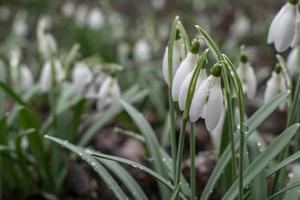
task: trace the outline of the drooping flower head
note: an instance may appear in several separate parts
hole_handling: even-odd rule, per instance
[[[172,98],[174,101],[178,101],[180,89],[184,81],[187,77],[193,70],[196,65],[197,57],[200,46],[199,42],[198,40],[194,40],[192,43],[192,46],[186,57],[181,63],[176,72],[173,80],[172,91]]]
[[[83,62],[77,62],[79,63],[75,63],[75,66],[72,73],[72,81],[77,92],[81,93],[86,87],[86,86],[92,82],[93,77],[92,73],[87,65]]]
[[[300,54],[299,47],[297,47],[293,49],[289,54],[287,58],[287,64],[289,71],[291,75],[292,76],[296,76],[300,69],[299,63],[300,64],[299,60],[300,58]]]
[[[237,69],[237,72],[239,76],[242,83],[244,93],[248,95],[246,96],[250,99],[253,99],[255,96],[257,87],[257,83],[256,78],[253,67],[250,64],[248,60],[248,57],[244,54],[243,53],[240,57],[240,61],[239,65]]]
[[[220,77],[221,73],[222,65],[216,64],[212,69],[211,74],[198,88],[195,92],[192,100],[190,109],[189,113],[190,121],[193,122],[197,121],[200,117],[204,119],[206,126],[209,131],[213,131],[220,126],[223,120],[222,118],[224,110],[223,99]]]
[[[299,41],[296,41],[298,36],[296,35],[297,21],[298,14],[297,7],[298,0],[289,0],[289,2],[285,4],[277,14],[271,23],[269,30],[267,42],[270,43],[274,43],[275,47],[275,48],[278,52],[282,52],[284,51],[289,47],[293,45]],[[298,35],[298,30],[297,33]]]
[[[64,79],[65,75],[65,73],[60,62],[57,60],[53,60],[55,61],[47,61],[44,65],[41,73],[40,80],[39,85],[40,83],[40,88],[42,92],[46,92],[50,90],[52,88],[53,82],[53,81],[60,82]]]
[[[182,46],[179,34],[179,33],[178,29],[176,33],[176,38],[173,45],[172,54],[172,78],[176,72],[177,68],[179,67],[180,61],[181,48]],[[168,66],[169,66],[168,57],[169,50],[168,46],[167,46],[164,53],[162,65],[162,71],[164,80],[169,86],[169,80],[168,82],[169,77],[169,73]]]
[[[266,103],[270,101],[276,94],[286,91],[287,89],[284,76],[282,70],[282,68],[279,63],[275,65],[275,70],[272,74],[271,78],[268,80],[265,92],[264,98],[264,102]],[[280,105],[280,109],[283,110],[285,107],[285,102]]]
[[[26,91],[30,89],[33,85],[34,83],[33,76],[30,70],[27,66],[23,65],[21,66],[20,67],[20,86],[22,91]]]

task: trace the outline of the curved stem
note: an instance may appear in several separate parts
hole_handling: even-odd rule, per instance
[[[177,157],[176,162],[176,166],[175,183],[176,188],[180,182],[180,177],[182,164],[183,156],[183,151],[185,136],[185,132],[187,120],[188,119],[184,117],[182,120],[180,132],[178,147]]]
[[[195,140],[194,123],[191,123],[190,126],[190,177],[191,191],[191,195],[190,199],[193,200],[195,199],[196,195],[196,180],[195,163],[195,144],[196,146]]]

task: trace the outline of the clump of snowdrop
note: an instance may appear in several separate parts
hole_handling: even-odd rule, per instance
[[[133,49],[133,53],[134,59],[135,61],[140,63],[148,61],[151,57],[151,48],[147,40],[145,39],[138,39],[134,45]]]
[[[282,68],[278,62],[275,67],[275,71],[272,74],[271,78],[268,80],[265,92],[264,98],[264,102],[266,103],[270,101],[275,95],[281,92],[283,92],[287,90],[286,83],[282,70]],[[282,111],[285,107],[285,103],[283,103],[279,106]]]
[[[251,65],[248,60],[248,58],[243,52],[242,55],[240,57],[240,61],[239,65],[237,69],[237,72],[239,76],[242,83],[243,90],[246,95],[247,93],[247,97],[250,99],[252,99],[254,98],[256,94],[257,84],[256,78],[253,67]]]
[[[299,61],[300,56],[299,53],[300,53],[299,51],[299,47],[297,47],[293,49],[292,50],[289,54],[287,58],[287,64],[290,74],[293,76],[297,75],[297,74],[299,71],[300,70],[299,67],[300,62]]]
[[[94,7],[96,8],[92,8],[89,12],[88,16],[87,17],[87,24],[90,29],[97,30],[103,27],[103,26],[105,22],[105,18],[103,13],[100,8]]]
[[[193,122],[197,121],[200,117],[204,119],[206,126],[209,131],[213,131],[217,128],[222,124],[224,112],[223,97],[220,78],[222,66],[218,63],[214,65],[211,71],[211,75],[196,89],[192,100],[190,109],[189,113],[190,121]]]
[[[65,73],[60,62],[57,60],[53,60],[55,61],[47,61],[44,65],[41,74],[39,83],[40,89],[43,92],[47,92],[52,88],[53,84],[53,82],[57,82],[57,83],[61,82],[64,78],[65,77]]]
[[[118,81],[115,77],[109,76],[103,81],[103,82],[98,91],[97,96],[97,109],[100,111],[108,107],[114,108],[118,108],[120,103],[121,97],[121,90]]]
[[[75,3],[74,5],[73,1],[70,1],[66,2],[62,5],[61,10],[61,11],[65,17],[70,17],[74,14],[75,8]]]
[[[174,42],[172,52],[172,76],[170,77],[173,77],[176,71],[179,66],[180,62],[181,49],[182,45],[182,41],[181,41],[178,33],[180,33],[177,31],[176,39]],[[169,67],[168,56],[169,50],[168,45],[165,49],[163,57],[162,67],[162,71],[163,77],[165,82],[169,85],[169,74],[168,65]]]
[[[27,91],[33,86],[34,82],[33,76],[31,71],[30,70],[26,65],[22,65],[21,67],[20,65],[20,86],[22,91]]]
[[[269,30],[267,42],[270,43],[274,43],[275,47],[275,48],[278,52],[282,52],[286,50],[287,48],[291,46],[295,46],[298,42],[299,38],[299,34],[297,22],[297,18],[299,18],[297,8],[298,0],[289,0],[281,9],[277,14],[271,23]]]
[[[76,65],[75,66],[72,72],[72,80],[74,87],[78,93],[84,92],[82,91],[92,82],[93,78],[92,72],[90,70],[88,66],[88,65],[83,62],[78,62],[74,64]]]
[[[192,46],[186,57],[181,63],[177,70],[173,79],[172,90],[172,98],[174,101],[178,101],[180,89],[184,81],[187,77],[193,70],[196,65],[197,57],[198,57],[198,53],[200,46],[199,42],[198,40],[194,40],[192,44]]]

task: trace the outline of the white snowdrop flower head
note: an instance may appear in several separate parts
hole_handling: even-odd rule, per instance
[[[21,51],[19,47],[16,47],[12,49],[9,52],[9,64],[11,67],[15,67],[19,65],[21,57]]]
[[[247,93],[247,97],[250,99],[252,99],[254,98],[256,94],[257,84],[255,73],[253,68],[250,64],[246,55],[242,54],[240,63],[237,69],[237,72],[239,76],[242,83],[243,90],[246,95]]]
[[[75,13],[74,14],[75,19],[74,19],[76,24],[79,26],[82,26],[86,24],[87,17],[88,11],[88,7],[86,5],[82,4],[83,5],[79,5],[77,8],[77,12]]]
[[[28,26],[26,21],[27,19],[27,13],[23,11],[22,11],[18,13],[17,14],[14,20],[13,25],[13,30],[14,34],[18,35],[19,36],[23,36],[27,34],[28,30]]]
[[[211,133],[213,140],[214,145],[215,147],[219,147],[221,137],[223,129],[224,122],[225,116],[225,109],[223,106],[223,109],[221,117],[215,129],[212,130]]]
[[[151,48],[147,40],[145,39],[139,39],[135,44],[133,48],[133,53],[135,61],[139,62],[143,62],[148,61],[151,57]]]
[[[193,122],[197,121],[200,117],[205,119],[205,123],[208,130],[212,131],[216,129],[222,117],[224,111],[223,98],[220,79],[221,70],[221,66],[216,66],[216,64],[213,68],[213,75],[210,75],[198,88],[195,92],[192,100],[190,109],[189,113],[190,121]],[[219,69],[215,68],[218,67]]]
[[[43,92],[47,92],[51,89],[53,84],[53,80],[57,82],[61,82],[64,79],[65,75],[64,71],[61,64],[58,60],[54,60],[53,62],[49,61],[46,62],[43,67],[41,74],[39,83],[40,87],[40,90]],[[54,78],[53,76],[54,74]]]
[[[186,104],[187,97],[190,83],[194,72],[194,70],[191,72],[190,72],[183,82],[180,88],[179,93],[179,97],[178,101],[179,107],[181,111],[184,111]],[[196,86],[195,90],[196,89],[201,85],[203,81],[207,79],[207,75],[205,69],[201,69],[200,74],[199,74]]]
[[[50,59],[57,51],[57,44],[54,38],[51,34],[47,33],[43,33],[39,39],[38,48],[40,53],[43,57],[46,60]]]
[[[162,10],[164,8],[166,1],[167,0],[152,0],[151,2],[154,9],[157,10]]]
[[[270,101],[275,95],[281,92],[283,92],[287,90],[284,76],[281,70],[282,70],[280,65],[278,63],[275,68],[275,70],[272,74],[271,78],[268,80],[265,92],[264,98],[264,102],[266,103]],[[282,111],[285,107],[286,102],[284,102],[279,106]]]
[[[34,83],[33,76],[30,70],[27,66],[23,65],[20,68],[20,86],[22,91],[26,91],[30,89],[33,85]]]
[[[96,8],[92,8],[89,13],[87,17],[87,24],[91,29],[96,30],[100,29],[104,25],[105,21],[105,17],[103,13],[100,8],[94,7]]]
[[[181,39],[180,41],[179,39],[174,41],[173,49],[172,54],[173,52],[172,59],[172,78],[176,72],[177,68],[178,68],[180,63],[181,47]],[[169,83],[168,78],[169,80],[169,76],[168,65],[169,67],[168,58],[168,53],[169,49],[168,46],[167,46],[164,53],[162,65],[162,71],[164,80],[168,85]]]
[[[75,6],[73,2],[71,1],[67,1],[69,2],[64,3],[61,8],[61,11],[65,17],[70,17],[74,14],[75,8]]]
[[[76,65],[75,66],[72,72],[72,81],[75,88],[78,93],[81,93],[86,87],[86,86],[92,82],[93,77],[92,73],[87,65],[83,62],[78,62],[74,64]]]
[[[270,25],[267,42],[270,43],[274,43],[275,47],[275,48],[278,52],[282,52],[286,50],[291,44],[295,35],[296,31],[296,27],[297,5],[298,0],[290,0],[289,2],[284,5],[274,18]]]
[[[293,49],[292,50],[289,54],[287,58],[287,65],[291,75],[294,76],[295,76],[300,69],[299,66],[300,62],[299,62],[300,60],[299,47],[297,47]]]
[[[121,92],[120,87],[116,78],[109,76],[104,80],[104,81],[98,91],[97,98],[98,98],[97,103],[97,109],[100,111],[106,108],[106,107],[117,108],[118,108],[120,103],[121,97]]]
[[[185,59],[182,61],[174,75],[172,87],[172,97],[173,101],[178,101],[180,89],[184,81],[188,75],[189,74],[192,72],[196,65],[197,57],[200,46],[199,42],[196,40],[194,40],[190,51],[187,55]]]
[[[250,21],[246,16],[242,15],[238,15],[235,20],[233,24],[230,28],[231,37],[234,38],[240,38],[247,34],[250,30],[251,26],[251,22]]]

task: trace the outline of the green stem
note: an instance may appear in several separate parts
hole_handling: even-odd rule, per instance
[[[185,131],[187,120],[188,119],[184,117],[182,120],[182,122],[180,132],[178,148],[176,163],[176,167],[175,182],[175,187],[177,187],[179,185],[180,181],[181,170],[183,157],[183,151],[185,136]]]
[[[173,179],[175,179],[176,173],[176,162],[173,160],[177,157],[176,154],[176,145],[175,128],[175,119],[174,104],[172,100],[171,93],[171,89],[169,86],[169,100],[170,118],[170,122],[171,130],[170,134],[171,146],[171,154],[173,162],[172,161],[173,167]]]
[[[191,123],[190,126],[190,178],[191,190],[191,194],[190,199],[193,200],[196,198],[196,180],[195,163],[195,144],[196,146],[195,140],[194,123]]]

